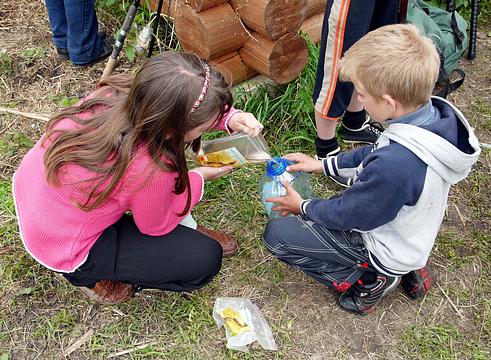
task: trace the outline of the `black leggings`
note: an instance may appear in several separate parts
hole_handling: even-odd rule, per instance
[[[162,236],[150,236],[141,233],[130,215],[124,215],[118,222],[106,229],[91,249],[86,261],[73,273],[63,274],[73,285],[92,287],[98,280],[108,280],[128,282],[143,288],[154,288],[172,291],[189,291],[197,289],[209,283],[220,270],[222,257],[222,250],[219,243],[193,229],[180,225],[170,233]]]

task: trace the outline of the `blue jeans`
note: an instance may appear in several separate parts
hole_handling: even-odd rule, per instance
[[[95,0],[45,0],[50,21],[50,24],[54,42],[57,48],[67,48],[70,59],[74,64],[84,64],[89,63],[98,58],[101,52],[103,44],[102,40],[98,35],[98,23],[95,10]]]

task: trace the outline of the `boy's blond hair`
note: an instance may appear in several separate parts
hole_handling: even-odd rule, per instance
[[[340,78],[345,81],[358,81],[367,93],[377,99],[381,99],[383,95],[389,95],[404,106],[416,106],[426,103],[430,97],[439,73],[440,63],[439,55],[431,39],[421,36],[416,27],[408,24],[397,24],[382,27],[368,33],[353,45],[345,54],[340,63]]]

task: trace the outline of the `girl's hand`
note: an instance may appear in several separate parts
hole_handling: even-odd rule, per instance
[[[248,134],[252,136],[256,136],[260,133],[264,126],[257,120],[253,114],[244,112],[237,112],[231,117],[228,123],[228,127],[233,130],[238,132],[242,132]]]
[[[271,208],[273,211],[277,211],[281,216],[286,216],[291,213],[296,215],[300,214],[301,210],[300,207],[304,199],[300,195],[299,193],[294,190],[289,182],[285,181],[283,184],[287,192],[285,196],[273,198],[266,199],[267,202],[272,202],[277,204]]]
[[[291,161],[295,162],[295,164],[289,165],[286,170],[290,172],[299,171],[307,172],[312,173],[323,173],[323,166],[321,160],[317,160],[307,155],[300,153],[295,153],[293,154],[289,154],[282,157]]]
[[[218,178],[231,172],[233,168],[232,166],[225,166],[221,167],[199,167],[192,170],[196,171],[202,176],[205,181],[213,180]]]

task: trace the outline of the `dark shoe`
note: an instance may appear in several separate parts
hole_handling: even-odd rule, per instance
[[[339,127],[338,131],[338,135],[347,143],[365,143],[369,144],[375,142],[384,130],[383,126],[376,122],[369,122],[369,118],[360,128],[356,129],[351,129],[347,127],[342,123]]]
[[[70,59],[69,54],[67,48],[59,48],[57,47],[56,49],[58,57],[61,60],[68,60]],[[107,36],[106,32],[104,31],[99,31],[98,34],[99,37],[104,40],[104,39],[108,38],[113,44],[114,42],[114,38],[111,36]]]
[[[108,305],[112,305],[121,303],[128,300],[135,294],[136,286],[132,284],[116,281],[102,280],[97,282],[93,288],[83,287],[78,287],[78,289],[88,296],[91,299],[101,304]]]
[[[66,48],[56,48],[57,53],[60,60],[69,60],[69,56],[68,51]]]
[[[114,39],[113,37],[107,37],[103,39],[103,45],[100,53],[98,57],[95,59],[88,63],[79,64],[75,64],[75,65],[83,67],[87,67],[95,64],[99,62],[104,60],[111,55],[112,51],[113,51]]]
[[[386,295],[395,290],[400,281],[400,277],[394,277],[378,274],[376,281],[370,284],[365,284],[360,280],[356,283],[346,292],[341,295],[338,300],[340,306],[347,311],[362,315],[365,315],[373,311],[378,302]]]
[[[209,237],[217,241],[221,245],[223,252],[224,257],[230,256],[238,251],[238,245],[235,239],[231,236],[222,232],[214,230],[209,229],[201,225],[198,225],[196,230]]]
[[[401,285],[406,295],[413,299],[417,299],[421,298],[426,295],[435,283],[435,279],[427,266],[420,269],[412,271],[402,277],[401,281]]]

